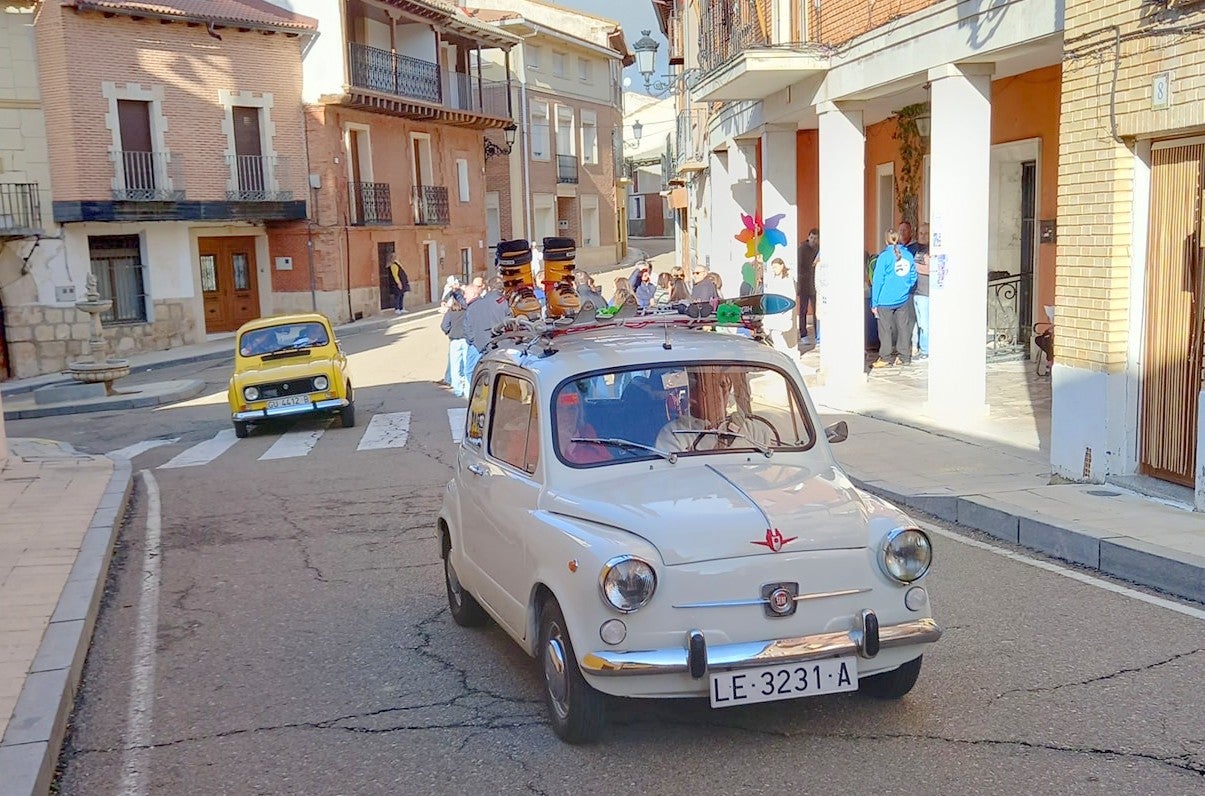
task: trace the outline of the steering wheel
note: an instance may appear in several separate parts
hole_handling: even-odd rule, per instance
[[[769,420],[762,416],[752,413],[745,416],[749,420],[759,422],[764,425],[769,429],[774,445],[782,446],[782,442],[781,438],[775,426]]]

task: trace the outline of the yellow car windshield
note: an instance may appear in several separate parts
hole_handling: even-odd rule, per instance
[[[239,342],[239,352],[243,357],[260,356],[285,351],[300,350],[327,345],[329,337],[325,328],[320,322],[295,322],[251,330],[242,335]]]

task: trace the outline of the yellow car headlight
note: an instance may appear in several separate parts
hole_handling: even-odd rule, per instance
[[[326,390],[329,385],[329,381],[327,377],[323,375],[319,375],[313,379],[313,390],[320,391]]]
[[[256,401],[259,397],[259,391],[257,387],[249,386],[243,389],[243,395],[244,399],[250,402]]]

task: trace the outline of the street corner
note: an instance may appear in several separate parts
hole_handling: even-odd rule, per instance
[[[24,394],[18,398],[6,400],[4,404],[4,420],[26,419],[95,412],[157,407],[195,398],[205,390],[205,382],[197,379],[186,379],[144,383],[139,385],[123,386],[111,394],[74,400],[55,400],[39,403],[39,390]]]

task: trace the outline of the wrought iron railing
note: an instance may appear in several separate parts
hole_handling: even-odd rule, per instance
[[[351,42],[349,46],[351,84],[356,87],[384,93],[407,97],[433,103],[441,103],[440,68],[438,64],[362,44]]]
[[[415,224],[425,226],[447,226],[449,222],[448,188],[441,186],[413,186],[413,192]]]
[[[579,164],[577,156],[573,155],[567,155],[557,154],[557,183],[576,184],[579,182]]]
[[[1022,275],[1001,271],[989,271],[987,297],[988,357],[999,357],[1016,354],[1023,354],[1028,341],[1028,330],[1022,320],[1021,302],[1022,294]]]
[[[349,186],[352,211],[352,225],[392,224],[392,212],[390,186],[386,183],[364,182],[351,182]]]
[[[39,189],[37,183],[9,183],[0,185],[0,236],[18,234],[41,232],[40,199]]]
[[[773,0],[704,0],[701,15],[698,58],[700,67],[705,71],[715,68],[747,49],[773,44]]]
[[[381,93],[414,99],[451,108],[502,118],[510,118],[510,106],[508,102],[508,86],[506,82],[483,79],[474,74],[443,70],[439,64],[358,43],[352,42],[348,44],[352,86]]]
[[[292,201],[294,192],[281,188],[288,170],[288,159],[277,156],[253,155],[226,155],[227,168],[232,169],[233,189],[227,189],[227,201],[267,202],[272,201]]]
[[[112,190],[112,198],[116,201],[182,201],[185,195],[183,179],[183,156],[178,153],[122,150],[111,152],[117,184]]]

